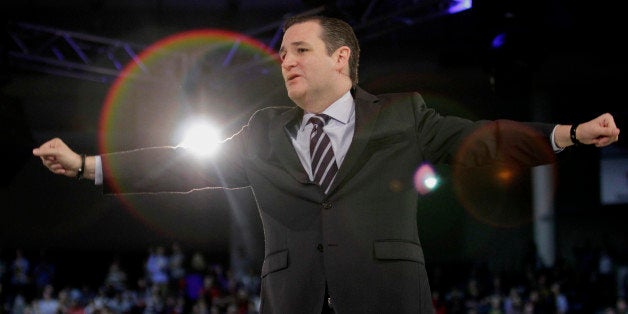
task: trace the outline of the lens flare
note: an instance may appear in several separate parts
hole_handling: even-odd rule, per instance
[[[555,156],[546,136],[522,123],[504,120],[488,123],[476,130],[465,139],[457,153],[455,166],[453,167],[452,180],[454,190],[459,201],[466,211],[478,220],[486,224],[498,227],[514,227],[531,222],[533,218],[532,197],[532,167],[536,165],[551,164],[555,161]],[[490,163],[486,164],[481,162],[476,156],[494,155],[495,159]],[[546,187],[553,191],[555,186]],[[527,165],[524,161],[532,162]]]
[[[209,156],[216,151],[219,145],[219,134],[212,126],[205,122],[201,121],[197,121],[190,124],[187,128],[183,141],[178,145],[191,150],[203,157]]]
[[[438,185],[439,179],[435,172],[433,167],[428,164],[422,164],[415,173],[414,178],[414,182],[415,188],[420,195],[425,195],[434,190]]]
[[[257,108],[284,100],[281,72],[276,53],[261,42],[239,33],[215,29],[202,29],[182,32],[162,39],[149,46],[132,62],[126,65],[107,93],[101,111],[98,134],[99,152],[104,153],[153,146],[177,146],[180,140],[173,141],[182,121],[203,114],[211,115],[216,131],[222,134],[233,125],[241,126],[241,121]],[[173,224],[173,220],[185,222],[189,215],[191,222],[202,221],[196,214],[205,211],[208,203],[222,205],[224,196],[210,191],[204,191],[189,195],[169,194],[163,197],[153,196],[146,198],[136,195],[117,194],[118,198],[130,212],[155,229],[165,233],[175,233],[180,237],[195,241],[200,237],[206,237],[206,233],[179,226],[187,226],[189,223]],[[123,169],[117,169],[115,164],[108,164],[109,177],[115,178]],[[119,182],[109,182],[116,193],[126,190]],[[205,145],[216,141],[204,138]],[[206,129],[204,135],[209,135],[213,132]],[[185,215],[181,214],[180,208],[185,208]]]

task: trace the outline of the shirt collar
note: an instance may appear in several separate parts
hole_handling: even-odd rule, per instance
[[[349,91],[340,98],[333,103],[322,112],[323,113],[329,116],[333,119],[344,124],[350,123],[351,114],[352,115],[355,109],[354,100],[350,91]],[[301,124],[301,129],[302,131],[308,121],[314,114],[308,112],[304,112]]]

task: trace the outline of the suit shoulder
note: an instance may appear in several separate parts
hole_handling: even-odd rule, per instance
[[[423,98],[420,93],[416,92],[394,92],[392,93],[385,93],[379,94],[375,96],[378,100],[379,105],[385,108],[416,108],[413,110],[422,110],[426,109],[426,104]]]
[[[256,110],[254,114],[261,113],[282,113],[286,111],[292,110],[296,108],[296,106],[282,105],[284,106],[269,106],[261,108],[257,110]]]
[[[385,93],[373,94],[359,87],[357,87],[354,92],[354,98],[360,102],[368,102],[377,103],[381,105],[386,106],[394,104],[407,104],[409,103],[420,104],[424,103],[422,96],[417,92],[413,91],[397,92],[389,92]]]
[[[421,99],[422,101],[422,95],[418,92],[393,92],[389,93],[386,93],[378,94],[375,96],[381,100],[404,100]]]
[[[296,106],[272,106],[270,107],[265,107],[258,110],[254,112],[251,116],[250,121],[258,119],[267,119],[272,118],[286,114],[294,110],[296,110]]]
[[[241,127],[241,128],[233,137],[245,137],[256,138],[265,134],[274,126],[278,125],[282,125],[286,123],[287,117],[292,117],[298,110],[296,106],[269,106],[271,107],[266,107],[256,110],[250,117],[247,123]]]
[[[273,106],[260,109],[254,112],[251,116],[247,124],[250,127],[261,127],[265,128],[271,125],[276,124],[284,124],[288,121],[295,117],[300,109],[295,106]]]

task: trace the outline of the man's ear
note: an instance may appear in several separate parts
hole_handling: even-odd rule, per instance
[[[351,52],[350,48],[346,46],[341,46],[343,47],[338,48],[334,54],[335,58],[336,65],[338,66],[338,69],[342,69],[346,67],[348,67],[349,60],[351,53]]]

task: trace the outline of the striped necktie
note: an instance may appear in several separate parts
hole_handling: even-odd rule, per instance
[[[323,189],[325,193],[328,193],[331,184],[338,170],[331,142],[327,134],[323,131],[323,127],[330,118],[330,117],[321,113],[310,118],[308,122],[314,124],[310,138],[310,151],[312,170],[314,181]]]

